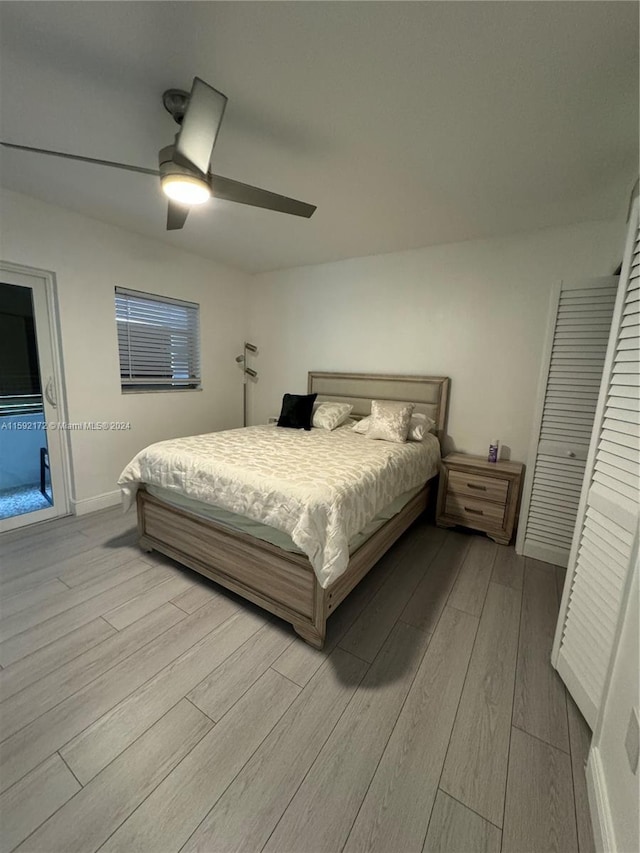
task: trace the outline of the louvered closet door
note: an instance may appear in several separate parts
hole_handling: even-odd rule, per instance
[[[563,284],[558,295],[554,329],[550,348],[538,443],[532,481],[528,481],[523,506],[524,540],[519,550],[526,555],[563,566],[567,566],[576,518],[615,302],[618,279],[614,277]]]
[[[587,721],[593,728],[601,701],[614,645],[620,609],[633,560],[637,559],[639,511],[640,467],[640,238],[636,203],[625,257],[587,468],[587,475],[581,501],[556,639],[553,660]]]

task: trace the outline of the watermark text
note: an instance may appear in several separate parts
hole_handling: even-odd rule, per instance
[[[131,430],[131,422],[109,421],[56,422],[54,421],[13,421],[3,422],[0,418],[0,431],[118,431]]]

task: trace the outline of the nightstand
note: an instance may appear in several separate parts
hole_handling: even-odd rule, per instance
[[[511,540],[516,523],[524,467],[522,463],[502,461],[490,463],[483,457],[452,452],[442,460],[438,498],[436,524],[442,527],[463,526],[485,532],[491,539],[500,544],[508,545]]]

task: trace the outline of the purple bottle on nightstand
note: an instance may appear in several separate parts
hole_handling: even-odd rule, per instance
[[[492,463],[496,463],[498,459],[499,440],[495,440],[490,443],[488,457],[488,462]]]

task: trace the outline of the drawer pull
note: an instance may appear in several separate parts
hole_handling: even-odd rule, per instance
[[[571,458],[574,458],[576,455],[576,453],[572,451],[568,451],[566,455]]]
[[[474,514],[483,515],[483,510],[474,509],[469,507],[464,506],[464,510],[467,512]]]
[[[486,491],[487,489],[486,485],[482,485],[471,483],[466,483],[467,487],[471,489],[481,490],[482,491]]]

